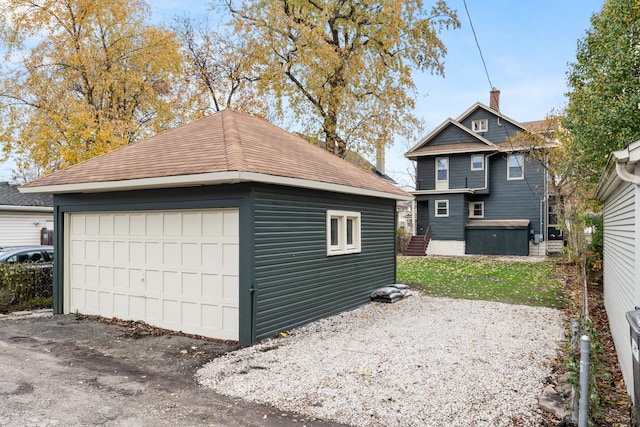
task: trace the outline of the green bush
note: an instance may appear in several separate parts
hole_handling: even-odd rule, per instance
[[[41,263],[26,263],[24,264],[0,264],[0,312],[6,313],[12,311],[19,310],[51,307],[52,298],[53,269],[51,264]]]

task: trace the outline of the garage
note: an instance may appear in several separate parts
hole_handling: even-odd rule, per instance
[[[103,212],[79,212],[67,213],[66,224],[64,282],[66,298],[64,311],[126,319],[137,319],[164,328],[221,339],[238,340],[239,320],[239,233],[238,209],[188,209],[184,210]]]
[[[411,200],[409,194],[381,178],[263,120],[228,109],[50,174],[20,187],[22,194],[53,194],[55,263],[53,268],[53,314],[73,313],[136,321],[175,331],[238,342],[244,346],[305,324],[368,303],[373,290],[395,281],[395,259],[396,200]],[[349,234],[358,237],[346,245]]]

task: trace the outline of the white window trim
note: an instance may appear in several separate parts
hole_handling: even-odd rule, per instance
[[[488,119],[479,119],[477,120],[472,120],[472,130],[477,133],[483,133],[488,131]]]
[[[327,256],[348,254],[361,252],[361,213],[350,211],[327,210],[326,217],[326,230]],[[331,219],[337,219],[338,223],[338,243],[332,246],[331,237]],[[353,241],[351,244],[347,243],[347,220],[353,220]]]
[[[484,218],[484,202],[482,201],[478,201],[474,202],[469,202],[469,218]],[[482,214],[480,215],[475,215],[474,209],[474,205],[475,205],[479,203],[482,207]]]
[[[485,156],[482,154],[472,154],[471,157],[471,170],[474,171],[484,170],[485,166]],[[474,168],[474,164],[473,160],[475,156],[481,156],[482,160],[482,164],[481,167],[477,168]]]
[[[507,158],[507,180],[523,180],[524,178],[524,163],[525,159],[524,158],[524,154],[520,153],[516,154],[509,154]],[[520,156],[522,159],[522,164],[520,165],[521,171],[521,176],[517,177],[511,177],[511,173],[510,175],[511,169],[510,162],[512,156]]]
[[[449,215],[449,200],[435,200],[435,204],[434,205],[435,209],[434,216],[437,217],[448,217]],[[439,203],[445,203],[446,207],[446,213],[444,214],[439,214],[438,211],[438,207]]]
[[[449,189],[449,157],[435,157],[435,176],[436,190]],[[440,180],[438,176],[439,168],[438,170],[439,160],[446,160],[446,168],[447,176],[446,180]]]

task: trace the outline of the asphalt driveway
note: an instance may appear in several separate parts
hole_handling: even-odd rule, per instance
[[[115,325],[69,315],[54,316],[42,314],[38,316],[5,317],[0,322],[0,426],[288,426],[324,427],[340,425],[302,417],[297,414],[221,395],[198,385],[194,379],[194,373],[207,362],[237,348],[233,343],[211,341],[171,334],[157,334],[151,329],[135,324]]]

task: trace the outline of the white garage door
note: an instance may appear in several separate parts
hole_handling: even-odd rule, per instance
[[[239,226],[237,209],[217,209],[213,210],[185,210],[130,212],[68,213],[65,218],[65,312],[112,317],[127,320],[141,320],[149,324],[168,329],[222,339],[238,340],[239,328]]]

